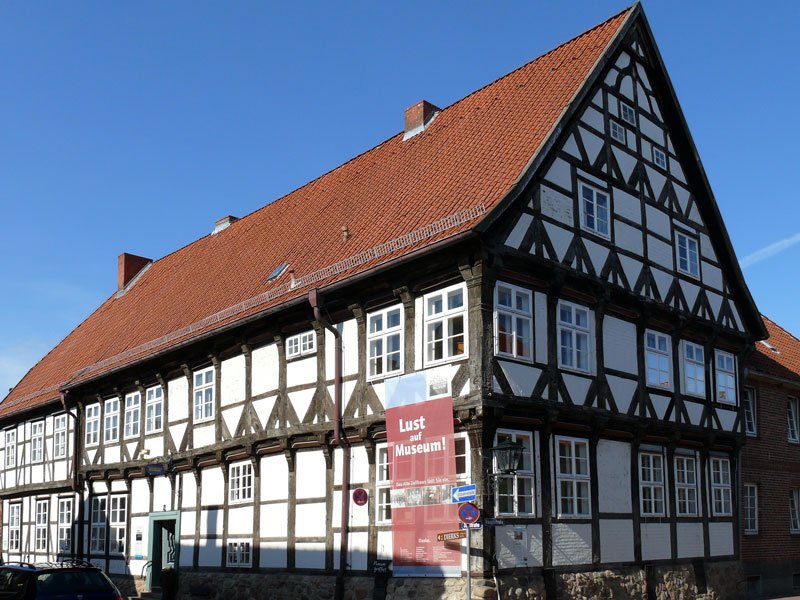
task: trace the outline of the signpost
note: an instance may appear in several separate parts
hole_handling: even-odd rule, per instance
[[[471,484],[458,487],[453,487],[451,490],[451,503],[458,503],[474,501],[476,498],[476,484]]]
[[[477,506],[471,502],[465,502],[459,506],[458,515],[461,523],[467,526],[466,532],[467,546],[467,585],[466,596],[468,600],[472,598],[471,563],[471,525],[478,522],[480,516],[480,512]]]

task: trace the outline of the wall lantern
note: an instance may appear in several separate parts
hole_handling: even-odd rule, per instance
[[[497,472],[504,474],[511,474],[516,472],[520,467],[524,447],[522,443],[506,440],[491,448],[494,458]]]

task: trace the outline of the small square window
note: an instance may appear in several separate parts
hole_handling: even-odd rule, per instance
[[[612,119],[610,122],[610,134],[612,138],[622,144],[626,144],[626,129],[622,125]]]
[[[316,336],[313,330],[290,336],[286,340],[286,350],[287,358],[291,358],[313,354],[315,351]]]
[[[637,124],[636,119],[636,113],[634,109],[630,106],[624,103],[620,102],[619,106],[620,108],[620,116],[622,120],[634,126]]]
[[[666,156],[663,151],[653,146],[653,162],[659,167],[666,170],[667,166]]]

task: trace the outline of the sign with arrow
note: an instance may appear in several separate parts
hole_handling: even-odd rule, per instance
[[[451,488],[451,503],[458,504],[465,502],[476,500],[476,483],[467,485]]]

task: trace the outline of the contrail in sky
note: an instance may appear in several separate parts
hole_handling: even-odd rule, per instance
[[[746,268],[752,265],[772,257],[800,243],[800,233],[797,233],[792,236],[778,241],[768,245],[744,257],[740,262],[741,268]]]

